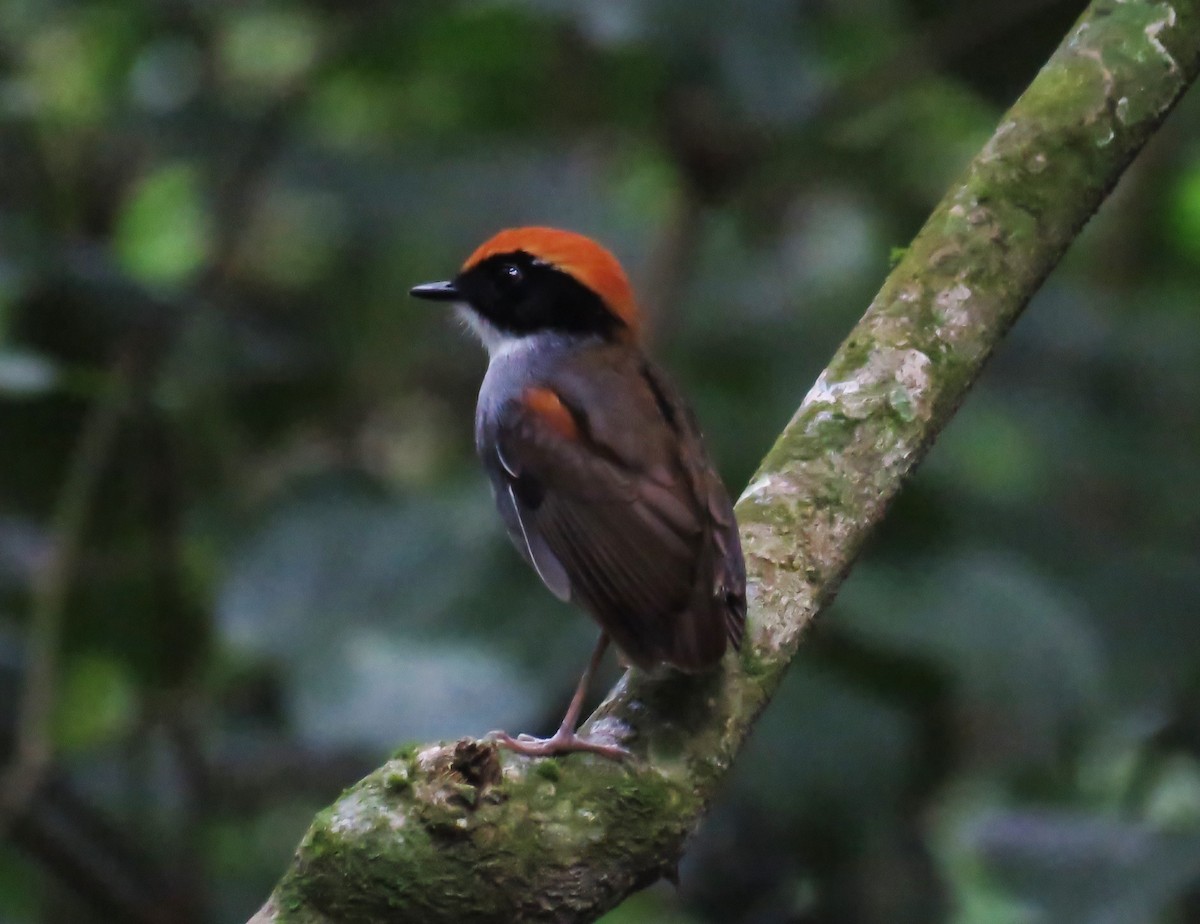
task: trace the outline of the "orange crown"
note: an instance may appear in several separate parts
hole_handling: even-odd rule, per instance
[[[573,232],[545,227],[522,227],[503,230],[479,246],[463,264],[465,270],[494,255],[521,251],[570,275],[597,294],[636,337],[640,325],[640,317],[628,278],[616,258],[609,250],[586,236]]]

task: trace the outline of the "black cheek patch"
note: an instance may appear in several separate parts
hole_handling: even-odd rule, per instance
[[[624,322],[611,312],[600,296],[570,275],[519,251],[514,253],[492,256],[459,275],[455,282],[475,311],[503,331],[518,335],[547,331],[596,335],[609,340],[614,340],[625,327]],[[522,279],[515,283],[506,276],[506,266],[515,265],[522,270]]]

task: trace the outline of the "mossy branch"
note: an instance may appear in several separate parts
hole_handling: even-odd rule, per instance
[[[317,816],[284,877],[254,922],[591,921],[633,891],[672,872],[683,848],[761,710],[775,691],[809,621],[832,599],[839,583],[905,479],[958,406],[997,343],[1200,67],[1200,1],[1152,2],[1105,0],[1093,3],[927,222],[777,441],[737,506],[750,575],[751,617],[744,652],[705,678],[628,673],[588,723],[593,731],[622,738],[638,757],[626,766],[587,756],[535,761],[499,753],[487,743],[467,741],[403,753],[357,784]]]

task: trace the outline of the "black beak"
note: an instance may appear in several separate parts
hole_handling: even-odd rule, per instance
[[[453,281],[442,281],[417,285],[410,290],[410,295],[414,297],[434,301],[453,302],[462,300],[462,296]]]

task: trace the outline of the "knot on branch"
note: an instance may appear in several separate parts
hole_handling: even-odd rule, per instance
[[[409,761],[396,761],[383,778],[384,789],[393,794],[409,792],[413,808],[430,832],[446,835],[466,833],[470,827],[470,815],[484,804],[500,804],[507,796],[497,787],[502,779],[502,767],[496,745],[491,742],[471,739],[462,739],[452,744],[438,744],[420,751]]]

